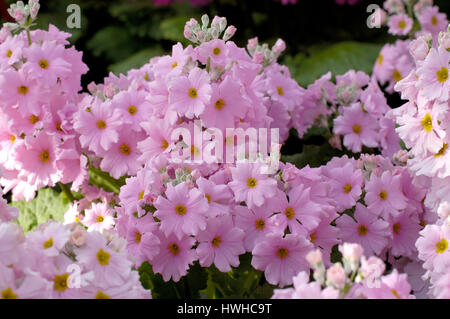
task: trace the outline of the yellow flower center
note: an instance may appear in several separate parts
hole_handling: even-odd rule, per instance
[[[179,215],[181,216],[186,214],[187,213],[187,209],[184,205],[180,204],[175,207],[175,212]]]
[[[436,253],[440,253],[441,254],[445,252],[447,250],[448,246],[448,241],[444,238],[443,238],[437,243],[436,244]]]
[[[224,101],[222,100],[224,99],[219,99],[215,102],[214,107],[218,110],[222,110],[225,105]]]
[[[289,255],[289,251],[285,248],[280,248],[277,250],[277,254],[280,259],[284,259],[285,258]]]
[[[162,142],[161,147],[164,151],[165,150],[168,148],[169,144],[167,141],[167,140],[164,139]]]
[[[198,93],[196,89],[195,88],[191,88],[190,90],[189,88],[188,95],[189,97],[194,99],[197,98]]]
[[[400,233],[401,225],[399,223],[395,223],[393,226],[393,230],[395,234],[399,234]]]
[[[96,219],[97,222],[100,223],[104,222],[104,217],[102,216],[98,216]]]
[[[349,184],[347,184],[343,187],[344,193],[345,193],[347,194],[351,192],[352,188],[353,187]]]
[[[46,163],[50,161],[49,151],[45,150],[41,152],[40,157],[41,162]]]
[[[449,74],[448,69],[445,67],[441,67],[443,68],[438,71],[437,72],[437,80],[442,83],[444,83],[448,80]]]
[[[136,232],[135,235],[135,240],[138,244],[139,243],[141,242],[142,234],[138,232]]]
[[[106,124],[103,120],[99,120],[97,123],[97,127],[102,130],[106,128]]]
[[[175,243],[170,243],[172,244],[169,244],[168,248],[171,253],[175,256],[180,252],[180,250],[179,246]]]
[[[260,219],[256,220],[256,228],[259,230],[263,230],[265,227],[265,221],[263,219]]]
[[[38,122],[39,121],[39,117],[35,115],[31,115],[29,119],[29,122],[32,124],[34,124]]]
[[[142,200],[144,196],[145,190],[142,190],[138,195],[138,199],[141,200]]]
[[[52,238],[48,239],[48,240],[44,242],[43,247],[44,249],[48,249],[52,247],[53,247],[53,238]]]
[[[277,91],[279,96],[283,96],[284,95],[284,91],[282,87],[277,87]]]
[[[11,57],[13,53],[12,50],[8,50],[6,55],[9,59]]]
[[[178,64],[176,60],[172,65],[172,69],[173,69],[178,66]]]
[[[39,62],[39,66],[43,69],[47,69],[49,67],[49,63],[48,60],[42,59],[44,60],[40,60]]]
[[[368,231],[368,228],[364,225],[360,225],[358,228],[358,233],[360,236],[364,236],[367,235]]]
[[[433,16],[431,20],[432,25],[436,26],[438,24],[438,20],[436,16]]]
[[[287,218],[288,219],[290,220],[294,218],[295,214],[295,212],[291,207],[287,207],[289,208],[286,208],[284,213]]]
[[[97,253],[96,255],[98,262],[101,266],[105,266],[109,265],[109,261],[110,257],[111,257],[109,253],[104,251],[103,249],[100,249]]]
[[[135,107],[137,106],[131,105],[128,107],[128,111],[130,115],[135,115],[137,112],[137,108]]]
[[[399,70],[395,69],[393,72],[393,79],[397,82],[401,81],[403,79],[402,75]]]
[[[222,241],[220,237],[219,236],[215,236],[217,237],[214,237],[211,243],[213,247],[218,248]]]
[[[192,145],[190,149],[191,155],[197,156],[201,154],[200,149],[197,147],[193,145]]]
[[[220,55],[221,51],[221,49],[217,47],[215,47],[212,52],[213,52],[213,54],[217,56]]]
[[[384,58],[382,54],[381,53],[378,57],[377,62],[379,65],[382,65],[383,59]]]
[[[19,94],[26,95],[28,92],[29,91],[28,87],[21,85],[23,86],[19,86],[18,89],[17,88]]]
[[[55,276],[53,282],[54,280],[54,287],[53,285],[54,290],[58,291],[63,292],[68,289],[68,282],[69,274],[65,273],[64,274],[58,275]]]
[[[120,147],[120,152],[125,155],[129,155],[131,154],[131,150],[130,146],[126,144],[122,144]]]
[[[310,242],[313,243],[315,242],[317,237],[316,233],[311,233],[310,236]]]
[[[385,190],[381,190],[379,194],[380,199],[382,200],[386,200],[388,196],[387,192]]]
[[[1,299],[18,299],[18,297],[13,291],[10,287],[6,288],[8,289],[2,290],[1,295]]]
[[[445,154],[448,147],[448,144],[446,143],[444,143],[441,149],[435,154],[434,153],[434,157],[437,157],[435,158],[443,156]]]
[[[253,178],[249,178],[247,181],[247,186],[250,188],[255,188],[257,185],[257,180]]]
[[[403,20],[402,20],[398,23],[398,27],[401,29],[404,29],[406,26],[406,22]]]
[[[10,142],[13,144],[15,142],[16,138],[14,135],[10,135]]]
[[[111,299],[111,297],[103,292],[99,290],[96,295],[95,298],[96,299]]]
[[[431,115],[428,113],[427,112],[424,118],[421,122],[421,123],[423,127],[426,132],[430,132],[433,128]]]
[[[205,194],[205,197],[207,200],[209,204],[211,201],[211,196],[209,194]]]
[[[401,299],[400,295],[398,293],[395,289],[392,289],[391,291],[394,296],[398,299]]]
[[[361,132],[361,126],[357,124],[353,125],[352,129],[355,134],[360,134]]]

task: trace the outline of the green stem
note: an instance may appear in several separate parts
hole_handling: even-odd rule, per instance
[[[73,202],[76,200],[69,188],[64,184],[60,182],[58,182],[58,186],[60,187],[62,191],[72,203]]]
[[[26,31],[28,42],[28,44],[30,47],[32,43],[31,36],[29,29],[27,27]]]

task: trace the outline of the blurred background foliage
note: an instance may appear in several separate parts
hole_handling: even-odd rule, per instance
[[[233,39],[239,46],[245,46],[248,39],[257,36],[261,42],[266,42],[271,45],[279,38],[285,39],[288,48],[280,61],[288,65],[292,74],[302,86],[306,86],[326,72],[331,71],[335,74],[341,74],[352,68],[370,73],[374,62],[382,45],[395,39],[387,35],[386,29],[369,29],[366,24],[368,16],[367,7],[371,3],[382,5],[383,0],[364,0],[354,6],[337,6],[333,0],[300,0],[294,5],[283,5],[272,0],[216,0],[204,7],[193,7],[186,3],[178,3],[168,6],[155,6],[151,0],[47,0],[42,2],[37,27],[47,29],[49,23],[72,34],[71,42],[84,53],[83,61],[90,67],[90,72],[82,78],[84,87],[92,81],[101,82],[110,71],[119,74],[147,63],[151,57],[169,53],[173,44],[177,42],[188,43],[183,36],[184,23],[192,17],[199,19],[202,14],[225,16],[230,24],[235,25],[238,30]],[[69,29],[65,23],[69,15],[66,10],[69,4],[78,4],[81,9],[81,29]],[[443,12],[450,12],[450,0],[434,0]],[[11,1],[0,0],[3,20],[7,19],[6,7]]]

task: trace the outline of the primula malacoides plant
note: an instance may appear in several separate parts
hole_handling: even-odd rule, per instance
[[[4,25],[0,32],[0,195],[12,196],[10,201],[0,198],[0,298],[143,298],[180,296],[181,286],[186,292],[191,281],[203,287],[189,296],[212,298],[236,296],[250,297],[258,285],[271,290],[266,298],[450,298],[449,250],[450,232],[449,163],[448,152],[450,32],[438,32],[449,23],[429,1],[420,1],[409,12],[402,1],[386,1],[386,22],[392,35],[413,37],[382,48],[372,76],[353,70],[334,76],[329,71],[306,88],[297,85],[288,68],[277,61],[287,45],[279,38],[272,47],[252,37],[244,49],[231,40],[237,30],[223,17],[192,19],[185,24],[184,35],[191,45],[175,44],[167,55],[154,57],[145,65],[118,76],[111,73],[100,83],[92,83],[82,93],[81,76],[88,71],[80,53],[66,41],[70,35],[50,25],[48,31],[31,29],[39,9],[39,1],[31,0],[26,5],[19,1],[8,9],[15,22]],[[325,165],[301,165],[280,162],[280,147],[295,129],[300,139],[313,127],[324,129],[329,144],[347,155],[333,157]],[[25,230],[18,225],[25,218],[19,204],[38,203],[47,188],[68,202],[62,220],[37,220]],[[407,103],[392,110],[384,93],[397,90]],[[354,4],[358,1],[335,1],[340,4]],[[419,21],[421,30],[416,30],[415,19]]]

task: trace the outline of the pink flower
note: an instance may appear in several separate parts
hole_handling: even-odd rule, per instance
[[[147,162],[160,155],[164,153],[167,153],[172,150],[173,145],[173,141],[171,140],[172,128],[166,120],[162,120],[157,118],[149,118],[151,119],[140,124],[144,130],[147,136],[147,138],[143,140],[138,143],[138,148],[142,154],[139,158],[140,161]]]
[[[211,88],[208,73],[200,68],[193,68],[187,77],[182,76],[174,78],[171,82],[169,88],[169,103],[170,107],[177,111],[178,115],[185,116],[191,119],[195,116],[202,114],[211,97]]]
[[[119,252],[110,245],[108,245],[106,239],[102,235],[97,232],[91,232],[87,237],[85,247],[75,249],[77,260],[86,268],[94,271],[96,283],[107,283],[110,285],[121,285],[124,281],[131,270],[131,263],[123,252]]]
[[[33,248],[42,253],[46,256],[51,256],[53,257],[59,255],[62,249],[65,245],[69,239],[70,231],[66,228],[59,222],[50,222],[47,224],[42,224],[39,229],[29,234],[27,240],[33,247]]]
[[[347,163],[342,167],[338,167],[327,170],[327,175],[329,176],[330,194],[335,201],[337,210],[340,211],[353,207],[360,198],[364,181],[361,170],[355,169],[353,163]]]
[[[420,231],[422,227],[416,215],[417,214],[404,212],[399,215],[390,219],[390,223],[393,237],[393,240],[390,248],[392,255],[397,256],[401,256],[405,257],[408,256],[413,257],[416,251],[415,243],[419,235],[419,231]]]
[[[85,216],[82,221],[83,224],[88,227],[88,231],[96,231],[101,233],[105,230],[112,229],[115,223],[114,218],[114,212],[107,202],[102,202],[100,203],[92,203],[91,207],[85,210]]]
[[[437,99],[441,101],[447,101],[450,97],[449,62],[450,64],[450,52],[441,47],[438,50],[431,48],[429,53],[423,64],[419,66],[416,72],[419,78],[417,85],[421,88],[423,88],[423,95],[430,100]]]
[[[196,180],[196,183],[199,189],[204,195],[208,201],[209,206],[208,213],[208,217],[215,217],[220,215],[224,215],[230,212],[230,205],[232,201],[233,197],[231,191],[227,185],[218,185],[211,180],[201,177]]]
[[[250,211],[247,207],[241,206],[236,206],[234,211],[236,226],[242,229],[245,235],[244,240],[244,246],[247,251],[252,251],[256,244],[263,240],[267,234],[274,233],[283,233],[283,228],[276,223],[276,219],[272,216],[273,212],[264,207],[256,208]]]
[[[160,245],[160,240],[155,234],[158,227],[151,214],[149,214],[141,218],[130,217],[128,224],[126,237],[127,239],[127,249],[136,259],[136,266],[140,266],[145,260],[151,260],[159,253]]]
[[[439,6],[428,6],[421,11],[418,17],[421,26],[424,31],[432,33],[433,35],[437,35],[440,31],[444,31],[448,24],[449,23],[446,17],[446,13],[439,13]]]
[[[377,216],[398,216],[400,210],[406,208],[407,201],[402,191],[401,175],[394,175],[389,171],[384,171],[380,177],[373,173],[371,174],[370,179],[366,184],[365,191],[366,189],[365,201],[368,206],[367,207],[371,213]]]
[[[197,48],[198,57],[201,62],[206,65],[208,58],[210,59],[211,67],[220,66],[218,67],[224,68],[227,62],[228,52],[229,50],[225,42],[225,41],[218,39],[214,39],[214,40],[203,43]]]
[[[172,234],[167,237],[162,233],[158,231],[157,235],[160,241],[160,252],[153,258],[152,263],[153,269],[155,273],[160,273],[165,281],[169,281],[172,278],[176,283],[182,276],[186,275],[189,268],[197,258],[195,251],[192,247],[195,242],[194,238],[186,236],[179,238],[173,234]]]
[[[295,233],[304,234],[306,228],[307,230],[311,230],[317,227],[324,216],[324,213],[319,205],[313,202],[310,197],[311,188],[307,188],[300,184],[289,191],[288,196],[289,202],[283,192],[281,192],[281,196],[278,197],[281,214],[278,217],[280,224],[285,227],[288,226],[291,233]]]
[[[195,188],[189,190],[185,181],[175,186],[168,184],[165,194],[167,199],[161,196],[157,198],[154,204],[157,210],[154,214],[161,222],[161,231],[167,236],[174,234],[180,239],[186,235],[197,235],[198,231],[206,229],[206,216],[208,212],[208,205],[207,200],[201,192]]]
[[[334,133],[337,134],[344,135],[343,145],[355,153],[361,152],[362,145],[369,147],[378,147],[377,132],[378,126],[376,121],[368,114],[363,111],[360,103],[356,103],[351,106],[344,108],[343,115],[338,116],[334,121]]]
[[[90,151],[99,152],[101,149],[108,150],[112,144],[117,142],[119,137],[118,131],[122,124],[121,116],[120,112],[112,109],[110,103],[94,103],[90,106],[79,110],[74,119],[74,128],[80,135],[81,147],[88,147]]]
[[[410,294],[411,290],[411,287],[407,280],[407,274],[399,274],[395,268],[392,273],[381,278],[380,287],[369,288],[365,288],[363,293],[367,298],[372,299],[415,299],[413,295]]]
[[[312,249],[311,244],[303,237],[292,234],[288,234],[284,238],[277,234],[269,234],[264,238],[262,242],[257,243],[252,252],[253,256],[252,261],[252,266],[259,270],[264,270],[266,279],[270,284],[277,285],[282,287],[291,284],[293,276],[301,271],[309,269],[309,265],[305,258],[307,253]]]
[[[201,267],[208,267],[213,263],[221,272],[227,272],[231,270],[231,266],[236,267],[239,265],[239,255],[245,253],[244,245],[243,243],[244,233],[242,229],[234,227],[231,215],[225,215],[227,216],[218,217],[209,219],[206,229],[204,231],[200,231],[196,237],[199,244],[196,250]]]
[[[366,207],[357,202],[354,214],[354,219],[348,215],[344,214],[336,220],[336,224],[340,231],[340,236],[343,242],[356,243],[360,244],[364,249],[365,255],[369,256],[373,254],[380,254],[383,249],[385,248],[388,243],[389,229],[388,231],[389,224],[370,213]]]
[[[439,272],[444,270],[450,263],[450,251],[448,247],[450,239],[450,226],[446,225],[439,226],[435,225],[428,225],[420,232],[420,236],[415,243],[419,253],[418,258],[424,262],[423,267],[428,270]]]
[[[245,116],[248,107],[248,101],[243,98],[241,91],[241,84],[230,76],[228,76],[219,84],[212,84],[212,92],[211,101],[207,106],[201,117],[207,127],[216,127],[222,130],[224,135],[226,128],[235,128],[235,122]]]
[[[410,31],[413,25],[413,20],[407,15],[403,13],[399,14],[397,14],[390,17],[388,22],[389,30],[388,32],[394,35],[407,35]]]
[[[258,163],[240,162],[234,167],[230,168],[233,180],[228,185],[233,190],[235,197],[235,201],[238,202],[245,201],[249,208],[258,207],[262,206],[265,203],[266,199],[272,198],[276,192],[277,182],[272,178],[263,172],[264,168],[262,164]]]
[[[122,91],[115,95],[112,100],[110,108],[116,109],[120,110],[122,115],[121,118],[123,122],[126,122],[132,126],[133,130],[138,131],[142,130],[140,123],[149,118],[153,112],[152,107],[145,97],[147,96],[146,92],[134,90],[130,90],[128,91]]]

